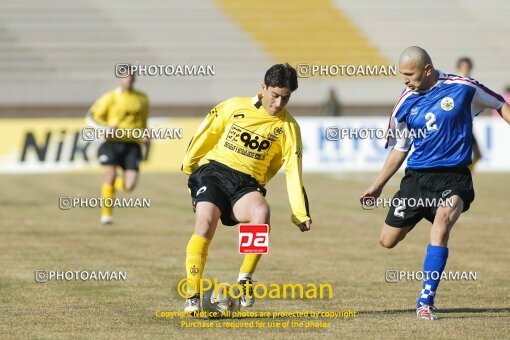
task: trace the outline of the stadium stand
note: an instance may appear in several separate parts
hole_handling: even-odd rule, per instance
[[[432,0],[434,12],[424,12],[422,3],[378,2],[359,0],[354,2],[318,0],[311,5],[308,1],[249,1],[205,0],[170,2],[162,0],[130,1],[114,0],[110,1],[19,0],[0,4],[0,117],[36,114],[56,116],[82,115],[87,106],[101,94],[114,86],[114,65],[123,62],[146,64],[201,64],[216,65],[215,77],[140,77],[137,86],[150,94],[154,115],[177,115],[202,114],[208,107],[232,95],[251,95],[257,90],[267,66],[276,62],[342,64],[395,63],[399,52],[407,45],[418,44],[430,51],[438,68],[451,71],[459,54],[471,56],[475,61],[475,77],[496,89],[504,87],[509,68],[505,63],[510,55],[510,48],[503,44],[505,31],[496,28],[495,24],[508,26],[502,15],[510,5],[502,0],[493,1],[494,10],[489,13],[474,1],[450,2]],[[332,88],[338,88],[346,114],[386,114],[402,88],[399,77],[357,79],[332,77],[301,80],[299,92],[290,106],[296,114],[314,115]],[[429,33],[416,40],[415,30],[425,30]]]

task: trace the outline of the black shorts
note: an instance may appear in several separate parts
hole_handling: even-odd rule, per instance
[[[142,159],[142,154],[140,145],[135,142],[126,142],[106,141],[101,144],[98,150],[98,159],[102,165],[112,165],[121,166],[125,170],[139,170],[139,165]]]
[[[189,176],[188,185],[192,198],[193,210],[196,211],[196,203],[204,201],[215,204],[221,210],[221,220],[224,225],[231,226],[238,224],[232,217],[233,206],[238,200],[246,194],[253,191],[259,191],[264,197],[266,194],[266,189],[259,185],[256,179],[247,174],[235,170],[221,163],[212,161],[199,167]]]
[[[438,202],[443,201],[452,196],[457,195],[461,197],[464,203],[463,212],[468,210],[475,196],[471,174],[468,168],[457,169],[453,168],[444,168],[440,169],[430,169],[418,170],[406,169],[405,175],[400,184],[400,189],[394,196],[392,202],[402,199],[410,202],[413,198],[415,202]],[[413,206],[406,205],[394,206],[392,204],[386,218],[385,223],[390,226],[401,228],[402,227],[414,227],[421,219],[425,218],[432,223],[435,217],[437,207],[425,206],[428,204],[417,204]]]

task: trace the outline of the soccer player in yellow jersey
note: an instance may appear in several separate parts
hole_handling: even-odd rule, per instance
[[[286,173],[288,193],[292,211],[292,221],[302,232],[310,230],[311,221],[306,194],[302,180],[302,145],[299,125],[285,108],[293,92],[298,87],[296,70],[288,64],[278,64],[273,66],[266,72],[261,93],[252,98],[232,98],[216,106],[207,116],[190,142],[182,164],[182,170],[190,175],[188,183],[196,216],[194,232],[187,246],[186,253],[186,268],[187,276],[197,287],[202,276],[210,244],[220,218],[224,225],[232,226],[238,223],[270,224],[270,209],[265,197],[266,191],[264,187],[283,165]],[[254,302],[253,293],[248,289],[261,254],[247,254],[244,258],[237,281],[244,287],[241,305],[249,308]],[[201,309],[199,292],[194,291],[192,285],[188,285],[188,298],[185,303],[185,312],[194,313]],[[199,167],[199,162],[204,156],[209,162]]]
[[[105,142],[99,147],[98,156],[100,163],[106,167],[106,176],[102,188],[102,198],[115,198],[116,190],[131,192],[136,185],[140,163],[142,156],[140,144],[142,140],[133,138],[133,134],[129,133],[129,129],[143,129],[147,128],[148,106],[148,99],[145,94],[133,89],[135,77],[127,71],[126,76],[118,78],[119,84],[118,88],[103,95],[93,104],[87,115],[87,121],[89,125],[110,129],[112,133],[117,129],[123,129],[122,133],[108,134]],[[106,224],[112,223],[112,207],[102,207],[101,223]],[[117,175],[117,166],[123,168],[123,177]],[[122,137],[119,139],[115,136]]]

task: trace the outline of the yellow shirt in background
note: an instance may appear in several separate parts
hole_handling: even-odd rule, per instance
[[[148,97],[143,93],[135,90],[123,91],[119,88],[102,95],[93,105],[88,113],[88,117],[94,125],[105,127],[112,127],[116,126],[119,129],[143,129],[147,128],[148,109]],[[135,139],[129,138],[132,134],[124,134],[127,136],[122,139],[109,139],[107,140],[121,141],[140,142],[140,139]]]

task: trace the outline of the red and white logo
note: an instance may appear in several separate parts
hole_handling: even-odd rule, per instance
[[[239,254],[267,254],[269,250],[269,225],[265,224],[239,224]]]

